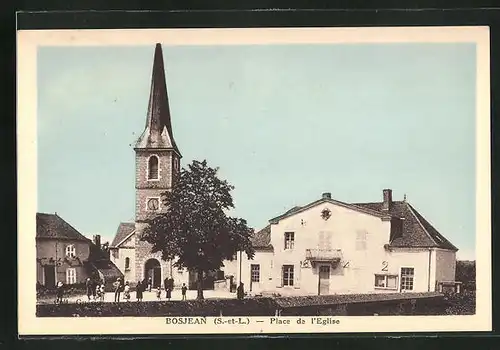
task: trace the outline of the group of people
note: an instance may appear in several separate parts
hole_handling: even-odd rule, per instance
[[[97,300],[104,301],[105,292],[105,288],[104,281],[100,281],[92,280],[91,278],[87,278],[86,282],[86,286],[87,296],[89,301],[93,300],[95,301]]]
[[[86,293],[89,301],[105,301],[105,285],[103,280],[99,281],[89,278],[88,277],[85,283],[86,287]],[[129,302],[131,298],[130,285],[128,281],[124,282],[122,278],[118,278],[113,284],[114,290],[114,302],[120,302],[121,293],[123,293],[123,299]],[[152,279],[150,278],[137,282],[136,287],[136,297],[137,301],[143,301],[143,293],[146,291],[151,292],[153,288]],[[170,301],[174,287],[174,280],[168,277],[164,280],[165,298]],[[56,303],[61,303],[63,295],[63,282],[58,282],[56,286]],[[241,281],[237,289],[237,299],[244,299],[244,286]],[[181,288],[182,301],[186,300],[187,288],[184,282]],[[156,289],[156,294],[157,300],[161,300],[162,290],[160,285]]]
[[[131,297],[130,292],[130,286],[127,280],[124,284],[122,279],[118,278],[114,284],[114,301],[119,303],[121,294],[123,291],[123,300],[129,301]],[[136,297],[137,301],[143,301],[143,293],[146,291],[151,292],[153,288],[152,282],[151,278],[136,282]],[[167,277],[164,282],[165,295],[166,299],[170,301],[174,287],[174,280]],[[182,300],[186,300],[187,287],[184,282],[181,289],[182,296]],[[161,296],[162,290],[160,285],[156,289],[156,295],[158,300],[161,300]]]

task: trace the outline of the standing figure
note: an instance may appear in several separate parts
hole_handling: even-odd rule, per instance
[[[105,286],[103,281],[100,287],[100,298],[101,302],[104,302],[105,300]]]
[[[187,288],[184,282],[181,289],[182,295],[182,300],[186,300],[186,296]]]
[[[158,286],[156,291],[157,299],[160,300],[161,300],[161,288],[162,287]]]
[[[143,281],[138,281],[136,287],[136,295],[137,301],[142,301],[143,297],[144,285]]]
[[[90,278],[87,278],[85,283],[86,285],[86,291],[89,302],[91,300],[92,290],[92,282]]]
[[[120,294],[122,290],[122,285],[121,278],[118,278],[114,284],[115,290],[115,296],[114,300],[115,302],[119,302],[120,300]]]
[[[151,276],[148,280],[148,291],[151,292],[152,288],[152,280]]]
[[[59,303],[59,304],[62,303],[63,293],[63,284],[60,280],[57,284],[56,289],[56,304]]]
[[[129,283],[127,280],[124,287],[124,299],[128,302],[130,299],[130,288]]]
[[[240,282],[239,286],[237,288],[237,298],[241,300],[242,299],[244,298],[244,286],[243,282]]]

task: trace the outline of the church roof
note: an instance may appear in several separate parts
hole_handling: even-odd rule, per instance
[[[117,231],[113,240],[110,246],[111,247],[116,247],[129,235],[135,230],[135,223],[123,222],[119,224]]]
[[[174,139],[171,122],[171,118],[166,82],[164,64],[161,44],[157,43],[155,48],[149,101],[145,129],[137,141],[135,149],[148,149],[152,148],[159,149],[173,149],[179,156],[181,155]]]
[[[63,219],[56,214],[58,213],[53,214],[43,213],[36,213],[36,238],[55,239],[65,240],[82,241],[91,242],[88,238],[83,235],[72,226]]]

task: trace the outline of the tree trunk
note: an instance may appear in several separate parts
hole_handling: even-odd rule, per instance
[[[198,270],[197,277],[197,300],[201,300],[204,299],[203,292],[203,276],[204,274],[202,270]]]

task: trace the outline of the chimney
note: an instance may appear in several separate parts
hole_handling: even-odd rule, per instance
[[[383,203],[382,210],[387,211],[389,211],[391,207],[392,203],[392,190],[390,189],[384,189],[383,192]]]
[[[327,192],[326,192],[322,194],[322,198],[327,199],[331,199],[331,193]]]
[[[101,239],[100,235],[94,235],[94,243],[100,250],[101,246]]]

